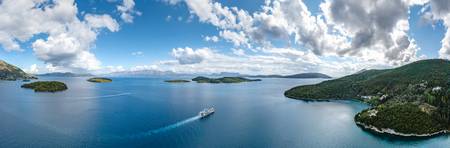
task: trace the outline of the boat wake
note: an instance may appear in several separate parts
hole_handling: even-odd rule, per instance
[[[145,137],[154,135],[156,134],[165,132],[182,126],[189,123],[197,120],[201,118],[202,117],[198,115],[184,120],[182,121],[177,122],[173,124],[156,129],[147,131],[146,132],[129,135],[119,136],[110,136],[100,138],[103,140],[108,139],[133,139]]]
[[[95,99],[108,98],[120,96],[129,95],[132,93],[118,93],[120,94],[107,95],[101,96],[85,97],[77,97],[78,100],[88,100]]]

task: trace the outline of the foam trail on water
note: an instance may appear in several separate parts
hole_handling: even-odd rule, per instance
[[[185,120],[177,122],[173,124],[156,129],[148,131],[141,133],[133,134],[133,135],[115,136],[103,137],[100,139],[131,139],[143,137],[150,136],[156,134],[165,132],[171,130],[189,123],[197,120],[200,119],[200,116],[195,116],[190,118],[189,118]]]
[[[106,98],[120,96],[129,95],[132,93],[119,93],[121,94],[106,95],[102,96],[90,97],[80,97],[80,99],[91,99]]]

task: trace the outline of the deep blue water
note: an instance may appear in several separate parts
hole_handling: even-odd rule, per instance
[[[354,124],[353,119],[354,115],[369,106],[358,102],[352,101],[309,102],[285,98],[282,93],[293,86],[316,83],[323,80],[279,79],[264,79],[260,82],[233,84],[199,84],[195,83],[175,84],[164,83],[163,79],[137,78],[114,78],[112,83],[97,84],[86,82],[84,78],[41,78],[45,80],[57,80],[65,82],[70,87],[67,91],[55,93],[36,93],[31,90],[19,88],[22,82],[0,81],[0,147],[155,147],[450,147],[450,140],[448,136],[441,136],[429,139],[421,140],[402,139],[376,136],[361,129]],[[206,119],[199,119],[196,114],[202,109],[211,106],[215,107],[216,113]]]

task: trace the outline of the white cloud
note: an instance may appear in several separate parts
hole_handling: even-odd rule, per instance
[[[169,4],[173,5],[177,4],[183,0],[161,0],[168,3]]]
[[[234,54],[238,56],[245,56],[246,55],[244,50],[242,49],[238,49],[232,48],[233,55]]]
[[[427,12],[424,13],[424,16],[428,17],[429,20],[433,20],[435,21],[442,20],[444,25],[446,28],[446,32],[444,37],[441,42],[441,47],[439,51],[439,54],[440,58],[445,58],[450,59],[450,29],[449,31],[450,25],[450,2],[446,0],[430,0],[429,4],[430,8]]]
[[[141,51],[135,51],[137,52],[132,52],[131,55],[136,56],[142,56],[144,53]]]
[[[101,15],[97,15],[87,14],[86,16],[85,14],[85,19],[89,26],[93,28],[103,28],[105,27],[109,29],[110,31],[115,32],[119,30],[119,24],[110,16],[105,14]]]
[[[107,66],[106,66],[104,71],[103,69],[103,73],[107,73],[122,72],[127,70],[122,66]]]
[[[205,36],[204,39],[205,41],[218,42],[219,40],[220,39],[216,36]]]
[[[117,21],[110,16],[105,14],[89,14],[91,13],[82,14],[79,19],[77,4],[72,0],[57,1],[45,0],[32,1],[28,0],[3,0],[0,4],[0,19],[3,23],[0,23],[0,43],[7,51],[18,50],[22,50],[19,43],[26,42],[31,42],[34,53],[38,59],[43,61],[51,67],[49,68],[55,70],[59,69],[80,71],[89,70],[100,69],[100,62],[90,50],[93,46],[99,33],[105,28],[112,32],[119,31],[119,26]],[[35,40],[29,40],[39,34],[47,35],[44,37],[39,37]]]
[[[185,47],[187,48],[177,48],[173,49],[171,55],[178,60],[179,63],[183,65],[186,64],[193,64],[200,63],[206,58],[210,57],[215,53],[208,48],[203,48],[195,50],[191,49],[193,48]]]
[[[221,31],[220,34],[221,37],[228,41],[231,41],[234,45],[235,46],[247,45],[248,40],[244,32],[240,31],[239,33],[227,30],[223,30],[225,31]]]
[[[95,70],[100,68],[100,62],[96,59],[94,55],[87,50],[85,46],[87,46],[83,41],[76,38],[67,34],[61,34],[56,37],[50,36],[47,40],[39,39],[35,41],[32,45],[34,51],[37,57],[41,60],[56,66],[68,67],[77,69],[81,70],[85,69],[90,70]]]
[[[356,64],[361,67],[377,67],[375,65],[391,66],[408,63],[420,59],[417,54],[420,49],[416,44],[415,40],[409,36],[409,24],[408,19],[411,5],[425,5],[428,0],[388,0],[370,1],[348,0],[326,0],[320,4],[321,13],[315,15],[310,12],[302,0],[266,0],[261,10],[250,13],[245,10],[234,7],[225,6],[218,2],[209,0],[186,0],[169,2],[171,4],[185,3],[189,9],[189,14],[197,16],[200,22],[210,24],[216,27],[221,38],[239,48],[239,50],[233,49],[233,54],[242,55],[243,49],[250,50],[256,55],[273,56],[284,58],[304,64],[311,65],[311,61],[319,61],[334,62],[340,59],[346,59],[342,62],[352,62],[357,61],[364,64]],[[346,68],[336,69],[340,72]],[[321,64],[315,66],[325,67]],[[207,61],[204,57],[202,61]]]
[[[130,71],[135,71],[150,70],[159,70],[158,66],[154,65],[139,65],[137,66],[132,67],[131,66]]]
[[[264,49],[262,50],[269,55],[248,55],[240,53],[240,49],[233,49],[239,56],[235,54],[229,55],[222,53],[216,52],[212,49],[206,48],[192,49],[187,47],[185,48],[180,48],[185,52],[189,52],[189,55],[195,55],[201,51],[207,51],[207,56],[201,56],[201,62],[190,62],[190,64],[181,63],[179,59],[175,60],[162,61],[158,63],[153,64],[159,71],[171,71],[179,73],[209,73],[232,72],[238,72],[242,74],[290,74],[306,72],[321,72],[335,76],[342,76],[349,73],[353,73],[365,68],[385,68],[389,66],[378,62],[350,59],[352,58],[341,58],[338,60],[329,60],[323,59],[317,56],[310,51],[306,52],[297,50],[292,48],[278,48]]]
[[[117,6],[117,10],[122,14],[120,16],[123,21],[127,23],[132,23],[134,18],[134,15],[141,15],[141,12],[134,10],[135,4],[134,0],[123,0],[122,4]]]
[[[37,74],[39,71],[37,64],[32,64],[34,65],[31,65],[29,69],[25,69],[24,71],[30,74]]]

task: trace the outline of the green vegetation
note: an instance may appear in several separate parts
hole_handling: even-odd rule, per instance
[[[259,79],[249,79],[241,77],[230,77],[214,78],[200,77],[202,76],[198,77],[195,78],[191,80],[193,81],[196,81],[198,83],[236,83],[247,82],[262,81]]]
[[[32,79],[37,79],[37,78],[24,72],[24,71],[17,67],[7,63],[4,61],[0,60],[0,80],[14,80],[12,81],[19,79],[27,80]]]
[[[20,87],[25,88],[32,89],[36,92],[55,92],[67,90],[69,88],[64,83],[56,81],[38,81],[40,82],[36,82],[25,84],[24,84]]]
[[[87,80],[87,81],[95,83],[107,83],[112,82],[112,79],[107,78],[95,77],[96,78],[91,78]]]
[[[381,105],[374,108],[365,110],[359,113],[355,117],[355,121],[358,122],[377,127],[379,129],[393,129],[395,132],[413,134],[422,134],[433,133],[438,132],[445,129],[445,125],[433,118],[433,116],[421,110],[418,105],[416,105],[409,103],[403,104],[398,104],[390,106]]]
[[[368,70],[358,73],[337,79],[325,81],[321,83],[313,85],[308,85],[295,87],[285,92],[285,96],[295,99],[358,99],[374,106],[374,109],[378,111],[377,116],[367,117],[368,110],[361,112],[355,117],[355,121],[379,128],[389,128],[405,134],[423,134],[448,129],[450,124],[450,61],[437,59],[433,59],[414,62],[410,64],[393,69],[381,70]]]
[[[191,81],[187,80],[165,80],[165,82],[172,83],[187,83]]]

